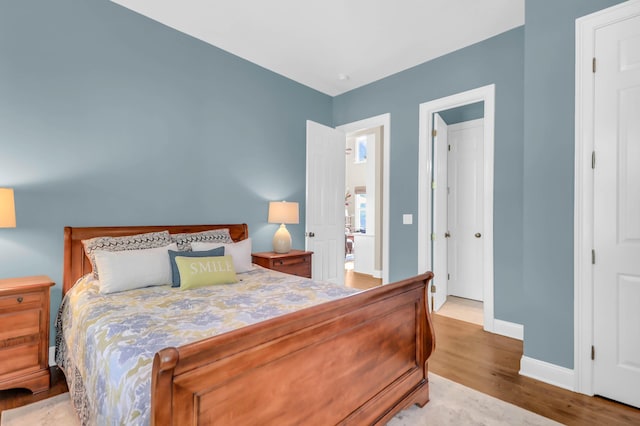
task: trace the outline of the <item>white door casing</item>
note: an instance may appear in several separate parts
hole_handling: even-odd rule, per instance
[[[495,93],[495,84],[485,86],[420,104],[419,111],[419,141],[418,154],[419,168],[418,179],[419,183],[418,206],[418,274],[432,269],[431,260],[430,230],[431,224],[431,191],[429,185],[424,184],[432,174],[431,165],[433,154],[430,141],[433,128],[433,113],[477,102],[484,101],[484,119],[483,156],[484,160],[483,181],[484,194],[483,209],[483,226],[484,232],[482,238],[484,256],[483,281],[484,312],[483,325],[485,331],[495,332],[493,289],[494,281],[493,248],[493,204],[494,140]]]
[[[344,261],[345,239],[344,194],[345,158],[344,151],[345,137],[344,132],[307,120],[306,149],[306,250],[313,251],[312,276],[314,280],[329,281],[338,284],[344,284]]]
[[[594,362],[594,393],[640,408],[640,27],[640,16],[619,23],[596,30],[596,45],[595,56],[600,63],[595,76],[594,147],[597,162],[594,171],[594,245],[596,261],[593,267],[594,279],[594,346],[597,352]]]
[[[640,319],[637,312],[640,301],[640,271],[638,266],[640,235],[640,192],[637,165],[640,160],[640,128],[637,118],[640,113],[640,30],[640,1],[636,0],[622,3],[576,20],[576,154],[575,158],[574,303],[575,332],[574,337],[575,390],[590,395],[598,393],[636,406],[640,405],[638,387],[640,372]],[[613,386],[609,382],[608,374],[616,382]],[[595,360],[591,360],[592,348],[595,356]],[[593,72],[594,57],[596,68]]]
[[[447,178],[449,190],[448,203],[448,227],[450,235],[448,242],[448,269],[449,275],[448,294],[469,299],[482,301],[484,288],[482,280],[484,263],[483,245],[481,240],[483,236],[483,203],[484,199],[482,179],[483,175],[483,119],[469,121],[450,125],[448,129],[448,174]]]
[[[438,113],[434,113],[434,133],[433,140],[434,166],[431,186],[428,182],[423,182],[423,185],[429,185],[433,190],[434,203],[433,208],[433,226],[431,239],[433,254],[433,267],[434,277],[432,283],[433,306],[431,310],[438,311],[446,301],[447,295],[449,294],[447,285],[448,273],[447,255],[448,241],[445,235],[448,231],[447,193],[448,137],[448,126]]]

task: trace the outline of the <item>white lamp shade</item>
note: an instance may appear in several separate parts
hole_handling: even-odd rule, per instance
[[[297,202],[288,202],[284,201],[278,202],[273,201],[269,203],[268,221],[269,223],[292,224],[299,224],[299,206]]]
[[[14,193],[13,189],[9,188],[0,188],[0,228],[15,228],[16,226],[15,206],[14,197]]]

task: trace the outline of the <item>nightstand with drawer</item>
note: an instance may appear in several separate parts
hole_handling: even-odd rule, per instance
[[[291,250],[289,253],[281,254],[273,252],[252,253],[252,262],[263,267],[285,273],[299,276],[307,278],[311,278],[312,272],[312,256],[313,252],[297,250]]]
[[[48,362],[49,340],[49,320],[50,288],[54,284],[48,276],[33,276],[20,278],[0,279],[0,390],[15,388],[26,388],[36,393],[49,389],[50,381],[50,375]]]

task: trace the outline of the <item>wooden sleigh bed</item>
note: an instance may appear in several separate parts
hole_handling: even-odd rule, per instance
[[[429,385],[427,377],[427,362],[435,347],[434,334],[427,306],[426,289],[432,273],[419,276],[318,305],[179,347],[168,347],[155,354],[151,380],[151,423],[156,425],[219,424],[247,425],[252,424],[358,424],[384,424],[399,411],[413,404],[424,405],[429,401]],[[79,278],[91,271],[91,265],[84,253],[82,240],[99,236],[122,236],[165,230],[176,233],[228,228],[235,242],[249,237],[247,224],[222,225],[65,228],[63,294],[69,290]]]

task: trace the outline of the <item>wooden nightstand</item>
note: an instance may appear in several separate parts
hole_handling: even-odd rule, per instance
[[[288,253],[284,254],[280,254],[273,252],[252,253],[252,262],[266,268],[311,279],[312,269],[312,256],[313,252],[297,250],[292,250]]]
[[[33,276],[31,277],[4,279],[0,279],[0,390],[12,388],[26,388],[36,393],[49,389],[50,383],[50,375],[48,362],[49,340],[49,296],[50,288],[54,284],[48,276]]]

